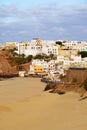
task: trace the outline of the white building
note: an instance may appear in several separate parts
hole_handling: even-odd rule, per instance
[[[81,60],[81,55],[77,55],[79,54],[75,55],[71,55],[71,57],[70,57],[72,61],[81,62],[82,58]]]
[[[51,41],[47,40],[46,42],[46,40],[40,41],[40,39],[33,39],[35,40],[31,40],[31,42],[27,42],[15,43],[16,47],[17,45],[18,50],[16,51],[15,52],[19,54],[25,54],[25,56],[32,55],[34,56],[38,54],[43,54],[41,53],[48,55],[52,54],[57,55],[58,55],[58,48],[55,44],[55,41]]]
[[[68,47],[76,46],[78,43],[78,41],[72,41],[66,40],[68,41],[64,41],[62,42],[63,44],[64,45]]]
[[[48,46],[49,45],[45,46],[43,44],[42,49],[42,53],[46,54],[47,55],[53,54],[57,56],[58,54],[58,47],[54,45]]]
[[[47,61],[42,60],[38,59],[33,59],[32,61],[32,65],[43,66],[44,70],[46,71],[48,67],[48,65]]]
[[[60,63],[59,65],[62,65],[62,68],[66,68],[65,69],[70,67],[71,66],[80,66],[82,61],[81,56],[82,55],[71,55],[70,57],[66,56],[57,56],[57,62]],[[63,64],[61,64],[61,63],[62,63]]]
[[[59,56],[61,55],[57,56],[57,61],[58,63],[62,62],[65,66],[66,63],[68,65],[70,61],[68,56]]]
[[[17,43],[16,45],[18,48],[17,52],[16,50],[15,52],[19,54],[25,54],[25,56],[31,55],[35,56],[35,55],[43,53],[42,52],[42,46],[40,44],[34,43],[29,43],[28,41],[27,45],[24,41],[24,43]]]

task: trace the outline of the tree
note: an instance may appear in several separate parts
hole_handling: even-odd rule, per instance
[[[13,61],[16,65],[20,65],[24,63],[25,63],[25,58],[19,57],[18,58],[14,58]]]
[[[81,51],[77,53],[82,55],[81,56],[82,58],[87,57],[87,52],[85,51]]]
[[[26,61],[28,61],[28,62],[32,60],[34,58],[32,57],[34,56],[30,55],[26,57]]]
[[[44,59],[44,56],[40,54],[36,54],[38,55],[34,56],[34,59]]]
[[[57,44],[62,46],[62,42],[60,41],[56,41],[56,45]]]
[[[24,54],[19,54],[19,57],[24,58],[25,58],[25,54],[23,53]]]
[[[49,58],[54,59],[54,54],[50,54],[49,57]]]

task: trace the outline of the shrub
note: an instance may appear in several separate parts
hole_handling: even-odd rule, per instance
[[[78,82],[77,81],[77,78],[73,78],[72,81],[74,83]]]

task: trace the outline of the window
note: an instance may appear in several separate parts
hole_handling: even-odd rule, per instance
[[[27,49],[27,45],[26,44],[25,49]]]
[[[42,48],[40,47],[36,47],[37,50],[40,50]]]
[[[35,49],[35,47],[31,47],[31,49]]]

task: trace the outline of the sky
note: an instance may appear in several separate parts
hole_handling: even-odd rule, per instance
[[[10,41],[20,42],[23,41],[30,41],[34,38],[39,38],[43,40],[72,40],[83,41],[87,41],[87,1],[85,0],[0,0],[0,43],[2,43]]]

